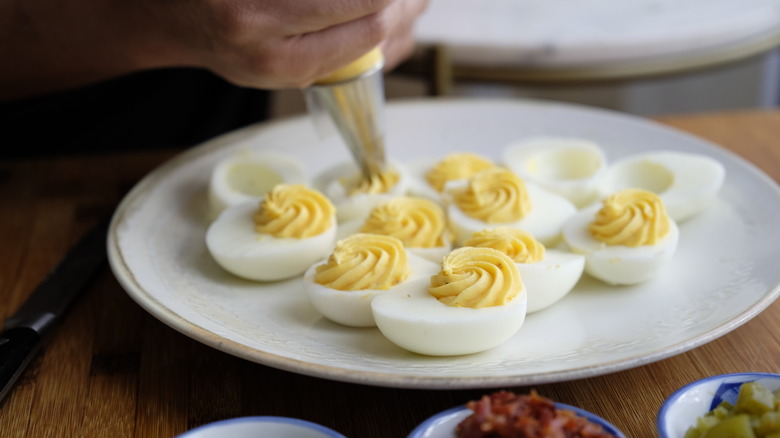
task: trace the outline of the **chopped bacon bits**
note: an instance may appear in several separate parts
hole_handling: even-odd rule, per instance
[[[557,409],[552,401],[532,391],[529,395],[519,395],[506,391],[501,391],[485,396],[479,400],[469,402],[466,406],[474,412],[456,427],[456,437],[461,438],[616,438],[611,434],[606,432],[600,425],[588,422],[588,420],[568,410]]]

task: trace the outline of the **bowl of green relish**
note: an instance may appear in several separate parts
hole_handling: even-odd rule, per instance
[[[657,418],[657,428],[659,436],[665,438],[780,438],[780,374],[764,373],[733,373],[707,377],[684,386],[669,396],[662,405]]]

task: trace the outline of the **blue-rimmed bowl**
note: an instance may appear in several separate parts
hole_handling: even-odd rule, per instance
[[[252,416],[224,420],[211,423],[195,428],[178,436],[177,438],[252,438],[263,437],[286,438],[346,438],[345,436],[327,427],[307,421],[293,418],[273,416]]]
[[[474,412],[464,406],[459,406],[441,412],[430,417],[415,428],[408,436],[408,438],[455,438],[455,431],[457,424]],[[625,435],[613,425],[602,418],[582,409],[562,403],[554,402],[556,408],[571,411],[593,423],[599,424],[608,432],[619,438],[625,438]]]
[[[763,386],[773,391],[780,388],[780,374],[762,373],[733,373],[708,377],[689,384],[675,391],[662,405],[657,418],[657,430],[661,438],[682,438],[689,427],[695,425],[697,419],[713,409],[724,400],[735,404],[740,387],[743,383],[757,381]]]

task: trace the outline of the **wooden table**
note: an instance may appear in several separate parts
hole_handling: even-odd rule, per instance
[[[172,330],[141,309],[124,292],[107,267],[75,305],[0,409],[0,437],[171,437],[208,422],[240,416],[269,415],[297,417],[326,425],[350,437],[403,437],[428,416],[483,395],[487,390],[416,390],[368,387],[302,376],[252,363],[211,349]],[[0,318],[7,318],[77,238],[104,215],[109,214],[131,186],[176,151],[157,151],[0,162],[0,243]],[[693,380],[713,374],[744,371],[780,372],[780,303],[775,303],[754,319],[725,336],[686,353],[642,367],[603,376],[535,387],[545,396],[592,411],[614,423],[630,437],[655,437],[655,418],[662,401],[677,388]],[[740,154],[780,182],[780,112],[743,112],[662,118],[662,122],[713,141]],[[507,388],[526,393],[530,387]]]

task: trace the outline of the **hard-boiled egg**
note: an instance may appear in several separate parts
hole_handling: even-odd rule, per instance
[[[725,167],[718,161],[705,155],[672,151],[659,151],[630,156],[612,164],[606,173],[601,186],[602,197],[627,188],[637,188],[647,190],[658,194],[662,200],[670,217],[678,223],[692,217],[707,207],[717,195],[725,179]]]
[[[274,187],[261,202],[250,201],[225,209],[209,227],[206,234],[206,245],[214,260],[226,270],[243,278],[260,281],[274,281],[301,275],[310,265],[324,257],[332,250],[336,236],[335,208],[325,196],[302,185],[282,185]]]
[[[339,164],[332,167],[319,174],[313,181],[314,187],[323,192],[336,206],[338,222],[343,223],[355,219],[365,219],[373,207],[380,203],[396,197],[406,195],[409,187],[409,178],[405,167],[395,160],[391,160],[386,170],[369,180],[364,177],[356,164],[352,161]]]
[[[419,354],[439,356],[471,354],[491,349],[503,343],[517,333],[525,320],[527,300],[527,295],[516,266],[507,255],[491,248],[464,247],[455,250],[443,260],[440,272],[432,277],[429,284],[425,284],[403,293],[389,294],[377,297],[372,302],[372,310],[377,326],[384,336],[400,347]]]
[[[573,251],[585,255],[585,273],[612,285],[629,285],[644,282],[655,277],[672,258],[677,248],[679,233],[676,223],[669,217],[660,198],[652,192],[636,189],[627,189],[608,196],[602,204],[586,208],[570,219],[564,226],[563,235],[565,241]]]
[[[448,191],[450,202],[447,211],[451,227],[456,237],[456,242],[459,246],[474,233],[490,227],[507,226],[528,231],[546,246],[553,246],[559,241],[562,224],[577,211],[576,207],[567,199],[532,184],[527,184],[513,172],[504,168],[497,167],[476,173],[468,181],[457,186],[452,186]]]
[[[361,222],[356,228],[356,232],[389,235],[400,239],[408,251],[414,254],[438,263],[452,250],[452,238],[444,210],[441,206],[433,201],[423,198],[405,196],[392,199],[375,206],[366,220]]]
[[[475,173],[495,166],[492,160],[478,154],[467,152],[457,152],[449,154],[442,158],[420,158],[410,161],[408,166],[411,182],[409,190],[411,195],[422,197],[438,202],[442,202],[442,196],[448,184],[456,181],[468,179]]]
[[[579,280],[583,272],[585,261],[585,256],[560,250],[546,248],[529,233],[525,231],[507,227],[499,227],[484,230],[476,233],[464,243],[465,246],[484,247],[496,249],[508,255],[516,264],[528,294],[527,313],[533,313],[548,307],[560,300],[571,291]]]
[[[567,198],[578,207],[582,207],[593,202],[599,194],[598,185],[607,168],[607,160],[605,154],[598,144],[585,139],[564,137],[535,137],[512,143],[504,148],[502,159],[504,165],[516,173],[526,181],[533,183]]]
[[[428,278],[439,270],[439,265],[410,253],[405,250],[401,241],[391,236],[364,234],[355,234],[339,242],[328,259],[315,264],[308,269],[304,276],[303,287],[312,305],[327,318],[339,324],[356,327],[370,327],[376,325],[371,310],[371,301],[377,297],[389,294],[404,294],[421,287],[428,282]]]
[[[276,152],[245,149],[224,158],[218,162],[212,171],[209,183],[209,202],[213,218],[228,207],[250,201],[258,201],[277,184],[308,184],[307,172],[302,163],[291,156]]]

